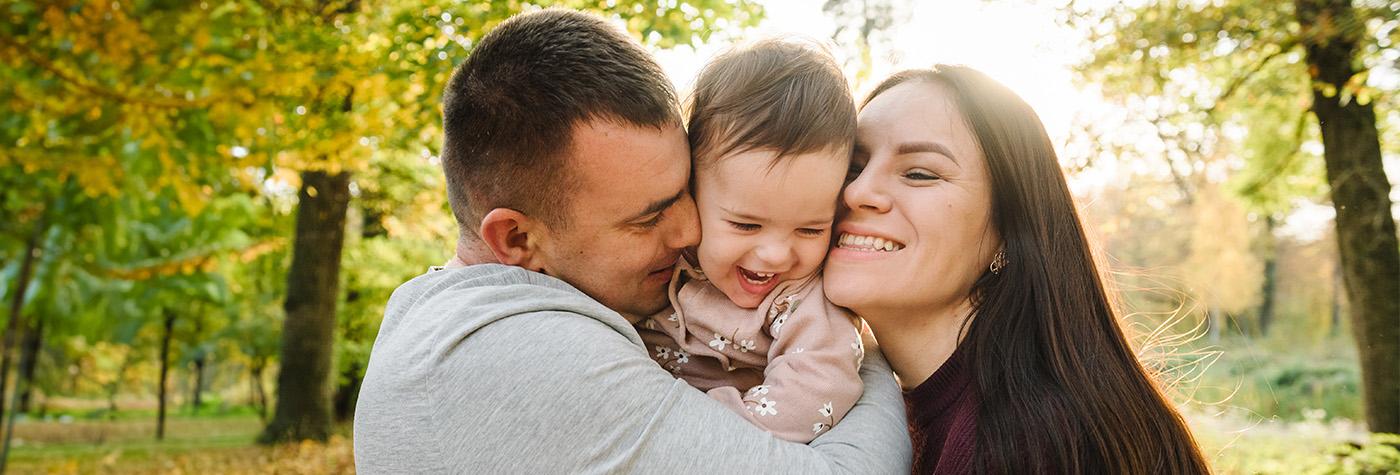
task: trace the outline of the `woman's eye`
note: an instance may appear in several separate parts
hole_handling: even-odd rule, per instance
[[[746,223],[742,223],[730,221],[729,220],[729,224],[736,229],[742,231],[755,231],[760,229],[760,225],[756,224]]]
[[[824,228],[800,228],[796,230],[801,235],[814,237],[824,235],[828,231]]]
[[[933,180],[939,180],[941,177],[933,173],[926,170],[911,170],[904,173],[904,177],[909,179],[922,181]]]

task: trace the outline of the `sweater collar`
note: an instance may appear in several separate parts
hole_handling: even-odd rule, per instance
[[[927,420],[941,417],[956,404],[970,387],[974,376],[970,356],[971,351],[966,344],[960,344],[945,362],[926,380],[913,389],[904,392],[905,399],[910,404],[911,414],[918,420]]]

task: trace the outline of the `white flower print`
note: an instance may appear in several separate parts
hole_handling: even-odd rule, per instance
[[[833,406],[832,402],[826,402],[823,407],[819,409],[819,414],[824,417],[831,417],[833,413]]]
[[[669,359],[671,356],[671,349],[660,345],[656,345],[655,349],[657,353],[657,358],[665,359]]]
[[[709,346],[716,349],[720,351],[724,351],[727,345],[731,343],[728,339],[719,334],[715,334],[713,339],[709,342]]]
[[[673,312],[668,318],[668,322],[669,321],[675,322],[678,321],[678,317],[679,317],[677,312]]]
[[[796,347],[793,352],[796,353],[801,353],[805,351],[805,348],[801,347]]]
[[[737,346],[741,352],[747,353],[756,349],[756,341],[749,339],[744,339],[746,340],[741,340]]]
[[[819,422],[813,425],[813,433],[818,434],[824,430],[829,428],[828,424]]]
[[[746,392],[746,397],[751,397],[763,395],[769,393],[769,387],[766,385],[759,385],[753,387]]]
[[[675,358],[676,363],[683,364],[688,363],[690,354],[683,349],[676,349],[673,354]]]
[[[647,320],[644,325],[646,329],[652,330],[656,330],[655,320]]]
[[[755,409],[759,416],[764,416],[777,415],[777,411],[776,408],[777,402],[765,398],[761,398],[758,405]]]

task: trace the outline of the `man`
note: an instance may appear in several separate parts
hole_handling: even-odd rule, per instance
[[[883,358],[872,351],[862,374],[867,393],[837,428],[805,446],[776,439],[659,367],[649,358],[632,323],[667,306],[666,288],[680,250],[699,242],[698,220],[688,191],[689,153],[672,86],[650,56],[624,33],[597,18],[559,9],[512,17],[483,39],[453,77],[445,93],[443,162],[450,204],[461,230],[455,258],[446,268],[421,275],[397,289],[390,301],[370,359],[355,418],[356,467],[364,473],[517,472],[790,472],[908,473],[910,450],[900,393]]]

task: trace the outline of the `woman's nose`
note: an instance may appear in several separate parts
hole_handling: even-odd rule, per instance
[[[889,212],[891,205],[891,200],[884,190],[876,175],[875,170],[868,166],[856,179],[846,186],[842,194],[842,198],[846,208],[851,211],[866,210],[880,213]]]

